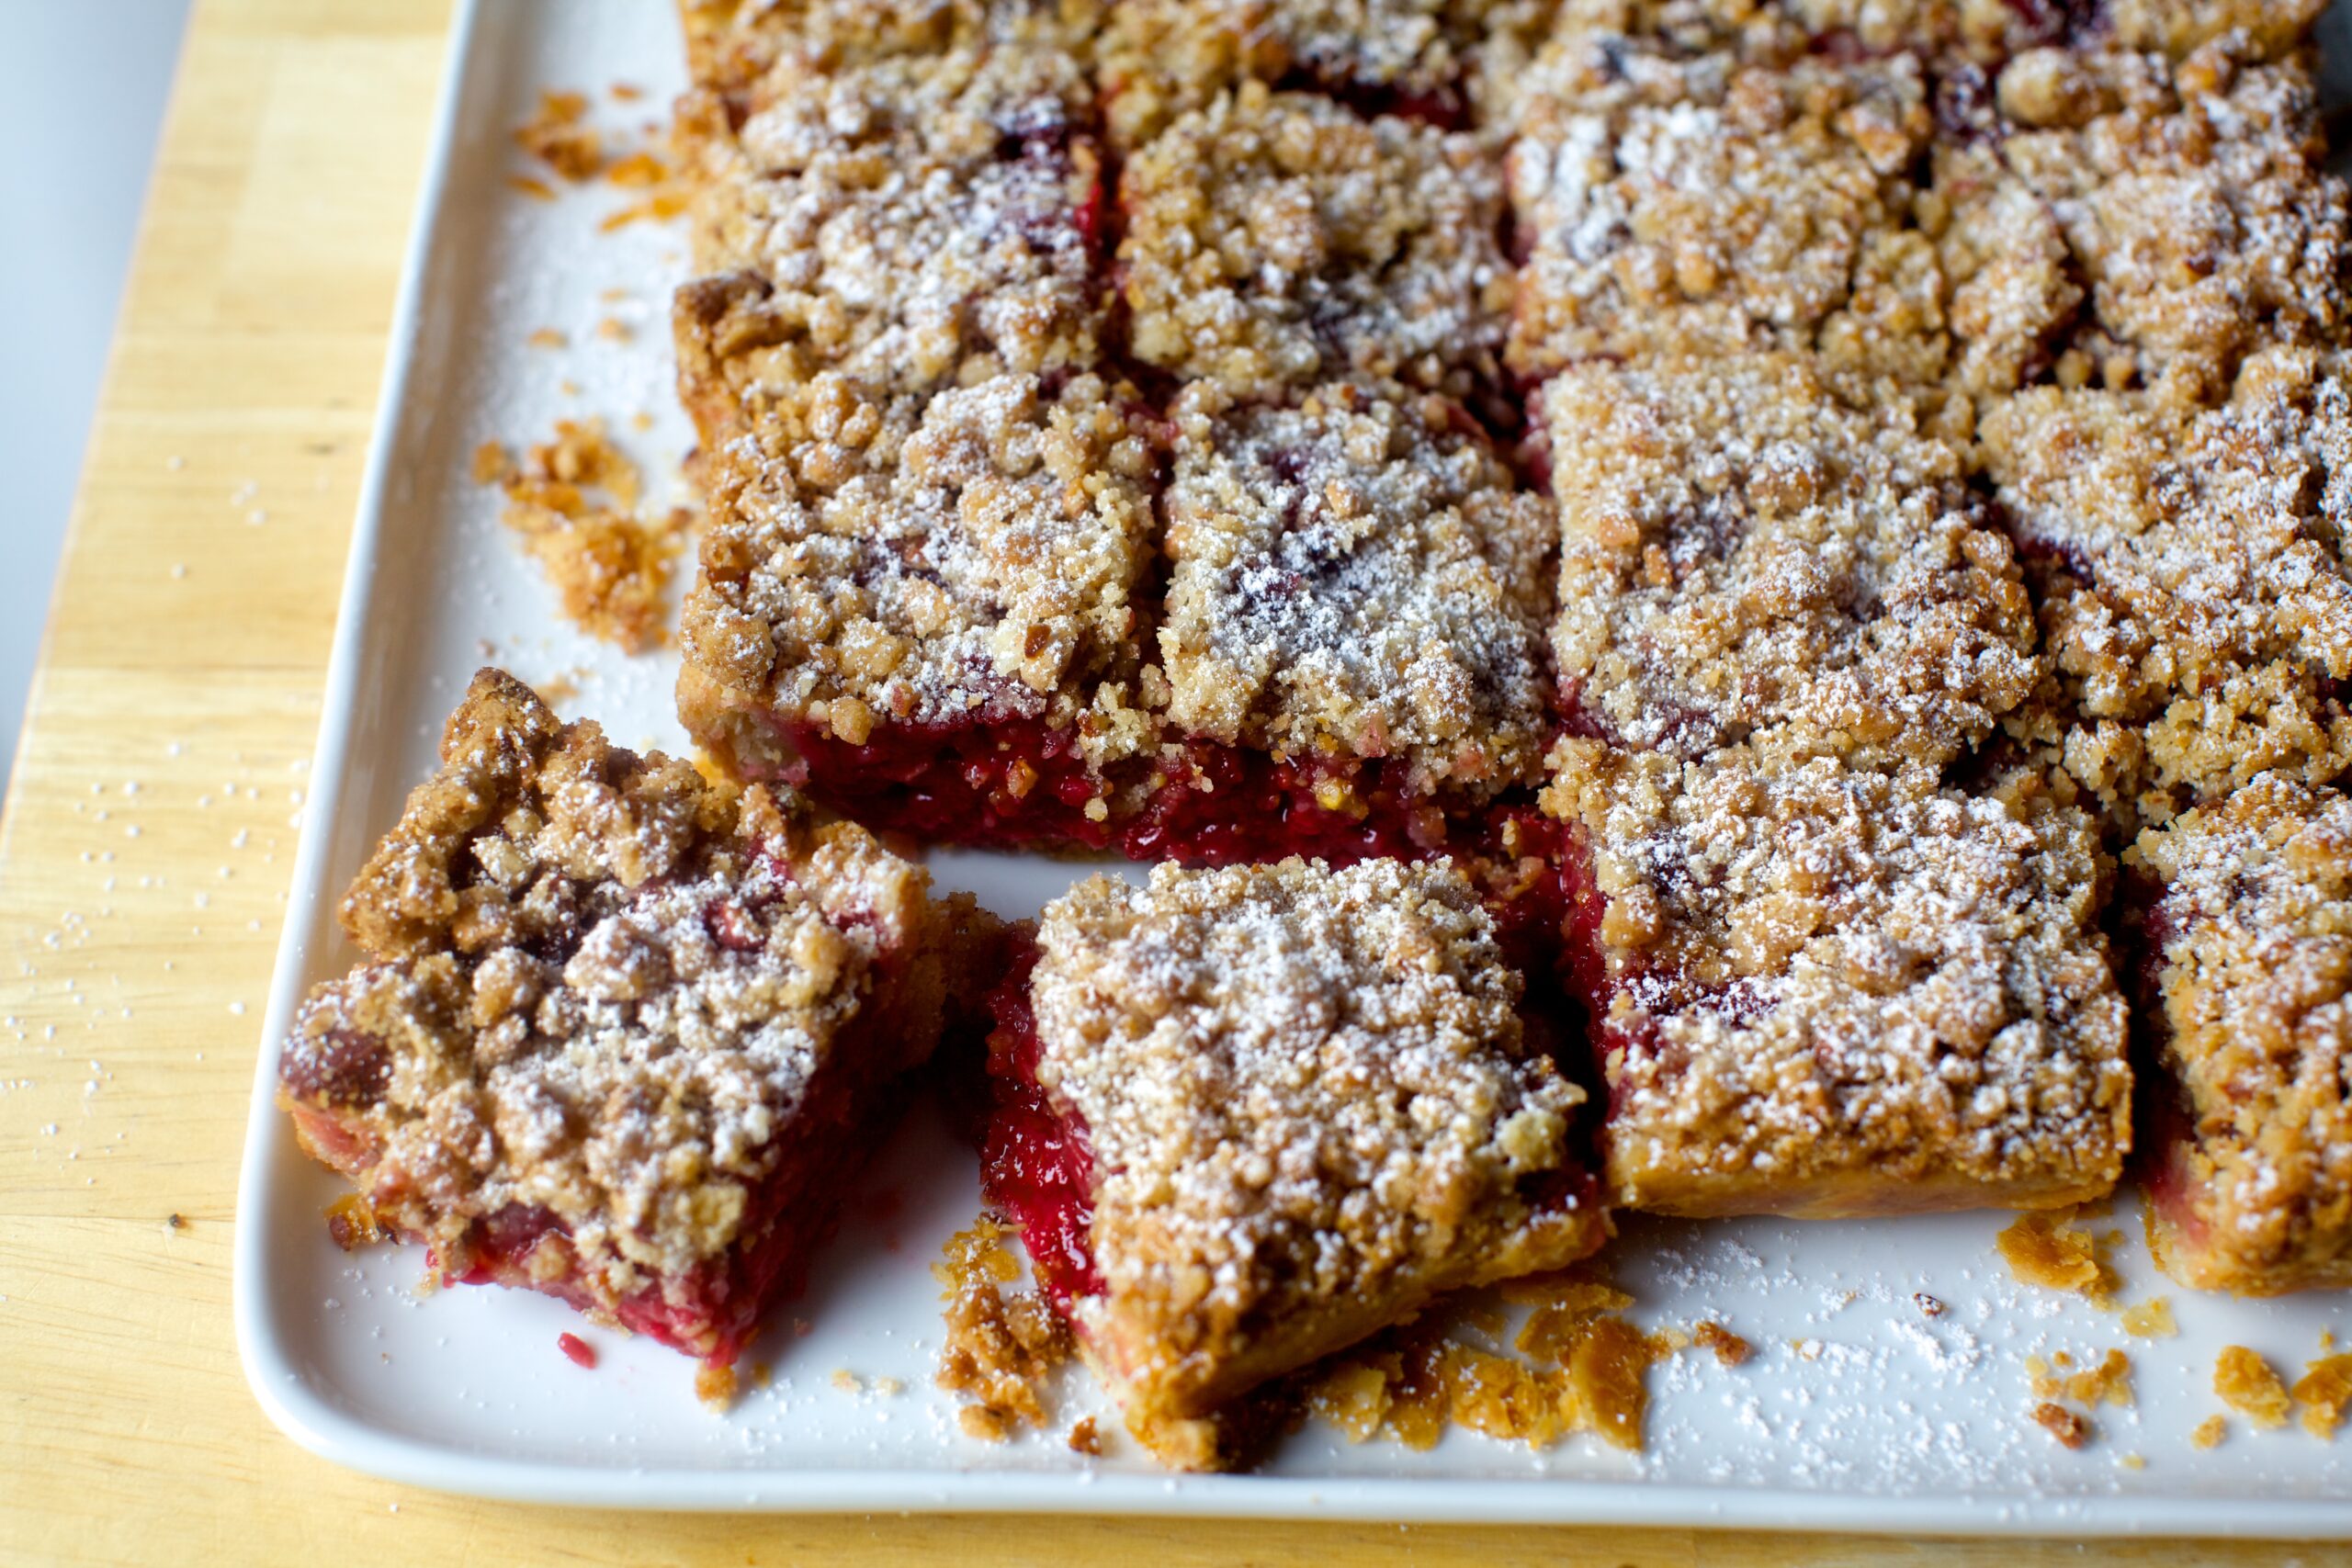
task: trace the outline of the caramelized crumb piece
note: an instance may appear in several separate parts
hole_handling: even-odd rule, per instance
[[[694,1385],[697,1399],[709,1409],[723,1413],[731,1406],[739,1392],[739,1378],[733,1367],[704,1363],[697,1368]]]
[[[2093,1427],[2085,1417],[2058,1404],[2045,1402],[2037,1405],[2031,1414],[2034,1421],[2045,1428],[2063,1446],[2071,1450],[2078,1450],[2086,1445],[2093,1434]]]
[[[1925,1292],[1915,1292],[1913,1300],[1924,1315],[1931,1319],[1940,1317],[1947,1310],[1946,1305],[1938,1298]]]
[[[2307,1362],[2305,1375],[2294,1384],[2290,1394],[2302,1407],[2301,1421],[2307,1432],[2330,1440],[2342,1421],[2346,1405],[2352,1404],[2352,1354],[2340,1354]]]
[[[1336,1364],[1309,1389],[1306,1405],[1313,1416],[1340,1429],[1351,1444],[1364,1443],[1378,1433],[1390,1409],[1389,1378],[1380,1367],[1348,1359]]]
[[[2227,1426],[2225,1417],[2218,1415],[2208,1417],[2192,1431],[2190,1440],[2193,1446],[2201,1450],[2213,1449],[2222,1441],[2226,1434]]]
[[[2102,1258],[2103,1240],[2073,1225],[2074,1209],[2027,1213],[1996,1235],[1996,1248],[2018,1280],[2043,1288],[2078,1292],[2096,1304],[2105,1304],[2119,1283]]]
[[[864,1387],[857,1376],[846,1369],[836,1368],[831,1374],[830,1382],[836,1390],[853,1394],[864,1393]]]
[[[326,1211],[329,1235],[342,1251],[350,1252],[390,1239],[390,1234],[379,1222],[367,1195],[351,1191],[335,1200]]]
[[[2172,1337],[2177,1335],[2178,1329],[2171,1310],[2168,1298],[2158,1297],[2129,1306],[2121,1314],[2120,1324],[2126,1333],[2139,1337]]]
[[[531,333],[526,340],[528,346],[546,349],[561,349],[567,346],[568,341],[566,334],[558,329],[542,327]]]
[[[530,120],[516,129],[514,136],[519,146],[546,164],[563,178],[576,182],[593,178],[604,164],[601,139],[595,130],[582,123],[589,104],[585,95],[573,92],[541,91],[537,110]]]
[[[1747,1340],[1718,1323],[1710,1320],[1700,1322],[1693,1333],[1697,1344],[1713,1351],[1720,1364],[1726,1366],[1737,1366],[1747,1361],[1753,1354],[1753,1348]]]
[[[2146,1462],[2143,1456],[2136,1452],[2129,1452],[2120,1457],[2119,1463],[2122,1468],[2135,1472],[2144,1470]]]
[[[2214,1376],[2214,1391],[2229,1407],[2246,1416],[2259,1429],[2271,1429],[2284,1425],[2290,1410],[2289,1393],[2276,1372],[2258,1353],[2240,1345],[2224,1348],[2217,1360]]]
[[[510,188],[535,199],[550,202],[556,199],[556,191],[544,182],[535,177],[526,175],[508,175],[506,182]]]
[[[609,184],[625,188],[649,188],[661,186],[670,178],[671,171],[661,160],[649,152],[638,152],[616,161],[605,173]]]
[[[690,199],[687,190],[683,186],[659,190],[647,199],[617,209],[599,222],[599,231],[610,233],[641,220],[665,221],[679,217],[686,211]]]
[[[502,480],[508,501],[503,521],[520,535],[560,595],[562,613],[582,630],[635,653],[661,644],[665,635],[664,592],[683,539],[680,513],[657,521],[636,514],[641,478],[634,464],[606,439],[601,421],[559,421],[555,440],[530,447],[525,464]],[[482,454],[476,452],[476,473],[481,472]]]
[[[1642,1426],[1647,1401],[1645,1372],[1661,1353],[1657,1343],[1618,1316],[1596,1318],[1574,1346],[1568,1359],[1569,1374],[1589,1423],[1603,1438],[1618,1448],[1638,1451],[1643,1446]]]
[[[469,472],[474,484],[484,485],[503,482],[512,471],[512,459],[504,445],[495,441],[485,441],[476,448],[471,460]]]
[[[604,340],[616,342],[628,342],[631,335],[628,326],[616,318],[607,317],[600,320],[595,330],[597,337]]]
[[[1071,1451],[1092,1457],[1099,1457],[1103,1451],[1103,1447],[1094,1416],[1082,1417],[1068,1433],[1067,1445]]]
[[[942,1389],[971,1399],[957,1416],[966,1434],[989,1441],[1002,1441],[1022,1425],[1043,1426],[1050,1415],[1040,1393],[1045,1378],[1069,1357],[1071,1347],[1066,1324],[1038,1292],[1005,1291],[1020,1275],[1018,1263],[1003,1241],[1008,1231],[991,1217],[982,1216],[974,1225],[952,1236],[933,1272],[944,1287],[945,1340],[935,1382]]]
[[[1570,1274],[1548,1277],[1542,1290],[1527,1289],[1528,1281],[1504,1287],[1505,1299],[1535,1306],[1516,1338],[1517,1348],[1537,1359],[1562,1361],[1588,1321],[1604,1313],[1618,1312],[1633,1303],[1631,1295],[1605,1282]]]
[[[2030,1357],[2026,1362],[2032,1393],[2041,1399],[2060,1398],[2094,1407],[2105,1402],[2128,1408],[2133,1402],[2131,1359],[2121,1349],[2109,1349],[2098,1364],[2075,1372],[2074,1358],[2062,1350],[2053,1358],[2054,1365],[2042,1362],[2039,1357]]]
[[[627,82],[616,82],[609,86],[608,91],[611,96],[618,101],[628,102],[643,98],[646,91],[641,87]]]

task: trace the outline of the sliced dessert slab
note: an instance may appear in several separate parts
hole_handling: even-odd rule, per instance
[[[1830,390],[1815,355],[1741,351],[1706,358],[1664,356],[1634,365],[1581,364],[1548,382],[1541,398],[1563,540],[1555,649],[1571,732],[1694,760],[1739,745],[1772,762],[1827,754],[1874,766],[1907,761],[1942,767],[1962,757],[2032,692],[2041,674],[2032,610],[2009,544],[1966,483],[1959,447],[1921,428],[1916,410],[1899,398],[1859,412]]]
[[[1610,1097],[1603,1133],[1609,1201],[1685,1216],[1761,1213],[1831,1217],[1990,1206],[2044,1207],[2087,1200],[2111,1189],[2132,1144],[2126,1016],[2098,920],[2106,874],[2095,823],[2023,782],[2003,797],[1944,788],[1928,768],[1857,769],[1829,758],[1774,765],[1740,751],[1695,761],[1571,739],[1544,805],[1567,828],[1570,969],[1589,1005]]]
[[[565,726],[519,681],[485,669],[447,726],[439,774],[418,789],[344,900],[341,919],[365,960],[305,1000],[280,1060],[281,1098],[307,1150],[352,1179],[382,1224],[427,1247],[443,1279],[537,1289],[719,1366],[731,1362],[756,1329],[764,1306],[792,1290],[827,1228],[842,1176],[880,1136],[895,1083],[928,1056],[939,1035],[970,908],[931,902],[924,871],[884,852],[856,826],[813,826],[789,798],[706,783],[688,763],[610,747],[593,722]]]
[[[1239,396],[1272,397],[1348,376],[1374,376],[1470,400],[1496,389],[1513,278],[1498,240],[1503,197],[1500,176],[1482,140],[1390,115],[1365,117],[1316,94],[1275,91],[1253,80],[1183,116],[1130,155],[1120,177],[1118,201],[1125,227],[1117,255],[1124,300],[1131,315],[1127,346],[1138,360],[1184,378],[1215,380]]]
[[[1537,784],[1548,732],[1543,646],[1555,525],[1547,499],[1523,491],[1470,416],[1442,396],[1343,383],[1316,389],[1290,406],[1238,401],[1215,383],[1194,383],[1175,400],[1172,475],[1162,502],[1170,576],[1159,643],[1168,692],[1161,779],[1122,842],[1131,854],[1170,853],[1191,862],[1420,853],[1445,842],[1447,811],[1471,816],[1503,790]]]
[[[2158,1263],[2182,1284],[2263,1296],[2306,1287],[2352,1287],[2352,798],[2273,775],[2139,837],[2136,857],[2158,890],[2142,929],[2145,1001],[2162,1063],[2170,1075],[2150,1162],[2150,1240]]]
[[[1584,1099],[1521,1024],[1521,987],[1469,881],[1447,863],[1374,861],[1340,870],[1296,860],[1206,872],[1156,867],[1147,890],[1095,876],[1045,910],[1033,973],[1005,994],[989,1056],[1002,1093],[985,1160],[990,1200],[1020,1221],[1037,1270],[1139,1439],[1169,1464],[1201,1469],[1228,1457],[1219,1424],[1252,1389],[1407,1316],[1442,1292],[1566,1264],[1600,1246],[1609,1230],[1571,1134]]]
[[[1137,703],[1140,627],[1135,592],[1152,554],[1149,483],[1157,458],[1148,419],[1120,387],[1093,377],[1000,376],[910,402],[875,399],[862,384],[826,374],[797,397],[768,402],[754,432],[707,457],[703,473],[710,516],[696,584],[684,609],[679,710],[686,728],[741,778],[786,780],[863,821],[956,842],[1104,845],[1135,783],[1119,766],[1150,745],[1155,726]]]

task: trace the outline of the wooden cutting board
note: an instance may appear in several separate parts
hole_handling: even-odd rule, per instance
[[[235,1172],[345,548],[404,239],[444,54],[443,0],[210,0],[193,21],[0,834],[0,1563],[974,1562],[1146,1559],[1154,1563],[1670,1564],[1923,1562],[2018,1568],[2055,1562],[2280,1563],[2352,1559],[2307,1548],[1951,1543],[1660,1531],[1419,1529],[1038,1518],[664,1517],[559,1511],[441,1497],[345,1472],[308,1455],[269,1427],[246,1390],[230,1330],[230,1263]],[[40,215],[15,214],[5,243],[39,236]]]

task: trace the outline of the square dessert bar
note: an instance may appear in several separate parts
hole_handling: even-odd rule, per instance
[[[1091,374],[1065,379],[1006,375],[933,395],[921,404],[873,401],[856,382],[820,376],[798,404],[772,403],[754,432],[706,457],[710,519],[697,582],[684,609],[679,710],[689,731],[741,777],[786,780],[869,823],[968,843],[1109,842],[1118,765],[1149,744],[1152,729],[1134,702],[1141,635],[1133,595],[1150,555],[1152,443],[1131,395]]]
[[[1783,25],[1641,34],[1564,18],[1520,88],[1507,168],[1521,269],[1508,354],[1511,370],[1533,379],[1585,360],[1773,346],[1896,359],[1885,368],[1915,378],[1938,370],[1940,323],[1933,244],[1910,223],[1915,165],[1934,128],[1928,71],[1915,53],[1826,53]]]
[[[2142,923],[2144,1004],[2172,1088],[2163,1092],[2149,1163],[2150,1240],[2159,1264],[2184,1285],[2263,1295],[2312,1286],[2352,1287],[2352,799],[2272,776],[2140,836],[2136,859],[2154,878],[2157,897]]]
[[[1986,415],[1979,445],[1996,493],[2032,569],[2060,699],[2052,716],[2026,709],[2014,728],[2052,752],[2117,823],[2123,836],[2273,771],[2316,784],[2344,776],[2352,765],[2352,389],[2339,351],[2270,346],[2245,358],[2225,402],[2202,408],[2165,390],[2030,388]]]
[[[1468,880],[1448,863],[1374,861],[1339,871],[1297,859],[1211,872],[1155,867],[1148,890],[1097,875],[1046,908],[1033,973],[1001,992],[989,1066],[1001,1087],[984,1164],[991,1201],[1019,1221],[1039,1276],[1139,1439],[1168,1463],[1199,1469],[1223,1461],[1238,1405],[1251,1390],[1410,1314],[1442,1292],[1567,1264],[1600,1247],[1609,1230],[1571,1136],[1584,1098],[1521,1021],[1521,987]]]
[[[1116,255],[1133,356],[1182,378],[1216,381],[1238,396],[1272,397],[1351,376],[1386,378],[1468,400],[1496,386],[1511,293],[1511,269],[1501,249],[1502,182],[1480,139],[1393,116],[1364,117],[1330,98],[1248,82],[1180,118],[1128,156],[1117,186],[1124,233]]]
[[[1319,853],[1337,860],[1436,848],[1446,837],[1440,806],[1474,809],[1504,789],[1538,783],[1549,734],[1543,649],[1555,525],[1545,499],[1521,490],[1476,423],[1451,400],[1341,384],[1319,388],[1291,406],[1237,401],[1213,383],[1195,383],[1176,400],[1173,472],[1162,502],[1170,573],[1159,645],[1168,689],[1163,734],[1174,751],[1127,842],[1131,852],[1168,851],[1195,863]]]
[[[1088,73],[1069,54],[1035,47],[971,45],[820,71],[786,60],[718,124],[702,115],[695,249],[703,278],[680,290],[673,314],[682,395],[707,450],[759,423],[765,406],[828,370],[857,379],[877,396],[918,396],[1003,374],[1057,374],[1095,367],[1102,325],[1100,183]]]
[[[734,1360],[771,1302],[792,1291],[827,1228],[842,1176],[877,1139],[899,1079],[932,1053],[971,911],[929,901],[925,875],[852,825],[811,826],[788,798],[707,784],[686,762],[612,748],[592,722],[563,727],[526,686],[485,669],[447,726],[440,773],[419,788],[355,883],[339,912],[364,961],[306,998],[279,1062],[280,1097],[306,1149],[352,1179],[382,1224],[426,1246],[443,1280],[533,1288],[719,1366]]]
[[[1574,367],[1545,385],[1542,400],[1563,543],[1555,649],[1569,731],[1693,761],[1741,745],[1775,762],[1828,754],[1874,767],[1908,761],[1940,767],[1964,756],[2031,694],[2041,674],[2033,615],[2010,545],[1967,485],[1958,447],[1920,427],[1911,406],[1891,398],[1865,413],[1840,400],[1809,355],[1756,352]]]
[[[1990,1206],[2050,1207],[2104,1195],[2120,1176],[2132,1137],[2126,1013],[2098,922],[2105,870],[2095,823],[2024,784],[2005,797],[1946,788],[1928,767],[1860,770],[1828,758],[1774,767],[1741,750],[1695,762],[1571,739],[1544,804],[1569,829],[1571,975],[1588,1001],[1608,1090],[1604,1186],[1611,1203],[1690,1216],[1761,1213],[1825,1218]]]

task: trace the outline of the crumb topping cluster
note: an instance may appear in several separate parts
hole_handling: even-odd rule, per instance
[[[1532,778],[1546,738],[1541,643],[1549,598],[1543,591],[1556,526],[1547,502],[1522,491],[1468,419],[1442,399],[1386,397],[1344,384],[1317,389],[1293,409],[1237,402],[1214,384],[1194,384],[1176,402],[1174,465],[1164,504],[1171,571],[1159,646],[1170,685],[1169,720],[1188,732],[1308,759],[1328,752],[1408,759],[1420,790],[1445,780],[1481,795]]]
[[[933,939],[924,874],[848,825],[811,829],[767,794],[707,784],[684,762],[612,748],[593,723],[565,727],[522,684],[486,670],[448,725],[440,774],[421,787],[346,896],[341,917],[367,961],[306,999],[281,1062],[281,1085],[310,1136],[331,1142],[384,1220],[436,1246],[445,1269],[462,1273],[485,1225],[539,1232],[527,1253],[533,1279],[573,1280],[607,1307],[656,1283],[667,1288],[740,1241],[759,1186],[777,1169],[787,1131],[862,1016],[889,1006],[907,1033],[874,1048],[901,1064],[920,1058],[938,1027],[938,982],[908,973]],[[887,973],[918,994],[910,1011],[874,994]]]
[[[1478,139],[1386,115],[1366,118],[1319,95],[1272,91],[1252,80],[1182,118],[1129,157],[1118,187],[1125,234],[1118,248],[1133,354],[1142,361],[1188,378],[1215,381],[1241,395],[1273,396],[1354,372],[1467,397],[1495,378],[1511,297],[1512,272],[1498,245],[1502,183]]]
[[[1380,1325],[1442,1290],[1569,1261],[1599,1240],[1598,1218],[1566,1196],[1543,1206],[1530,1196],[1575,1167],[1567,1130],[1584,1095],[1525,1040],[1517,1010],[1522,981],[1504,962],[1474,889],[1451,865],[1374,861],[1340,871],[1292,860],[1206,873],[1156,866],[1148,890],[1095,876],[1046,909],[1034,986],[1041,1085],[1088,1128],[1098,1172],[1091,1240],[1106,1291],[1077,1309],[1091,1347],[1148,1405],[1196,1416],[1230,1386],[1237,1362],[1280,1371]]]
[[[1605,1141],[1616,1201],[1679,1212],[1869,1212],[1976,1191],[2043,1203],[2103,1192],[2118,1176],[2130,1125],[2125,1015],[2097,922],[2102,879],[2096,830],[2086,818],[2024,794],[2007,800],[1939,786],[1930,769],[1855,770],[1827,758],[1770,768],[1736,752],[1699,764],[1568,740],[1546,807],[1580,830],[1601,899],[1600,1043],[1613,1096]]]
[[[2139,838],[2138,855],[2163,881],[2149,940],[2162,964],[2154,977],[2163,1018],[2162,1053],[2177,1077],[2192,1136],[2174,1156],[2190,1161],[2187,1212],[2172,1214],[2172,1251],[2193,1281],[2268,1292],[2306,1283],[2352,1281],[2352,1112],[2346,1084],[2352,1068],[2352,799],[2272,774]]]

